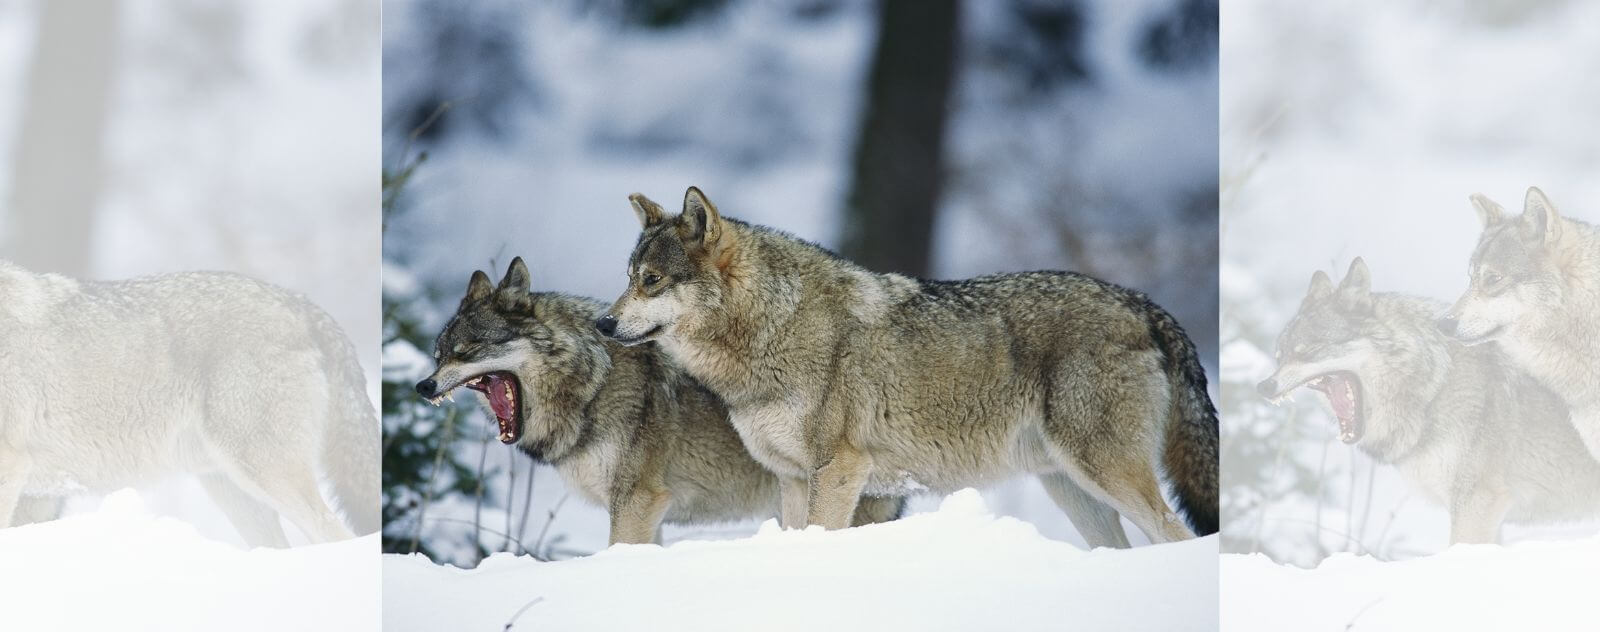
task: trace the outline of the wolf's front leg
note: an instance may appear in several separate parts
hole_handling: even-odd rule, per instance
[[[807,524],[809,504],[808,500],[810,483],[806,478],[791,478],[780,475],[780,522],[782,527],[786,529],[803,529]]]
[[[809,482],[809,502],[808,523],[822,526],[827,529],[841,529],[849,526],[872,467],[871,456],[841,440],[834,450],[832,457],[813,472]]]
[[[11,526],[21,495],[24,482],[31,464],[27,456],[19,450],[9,449],[0,444],[0,528]]]
[[[1498,544],[1500,526],[1509,508],[1510,495],[1495,485],[1479,484],[1460,494],[1453,500],[1450,509],[1450,544]]]
[[[1571,408],[1571,420],[1589,452],[1595,459],[1600,459],[1600,404],[1587,405],[1589,406]]]
[[[631,544],[648,544],[656,541],[658,529],[671,503],[671,495],[667,491],[640,486],[619,501],[613,502],[610,519],[610,544],[624,543]]]

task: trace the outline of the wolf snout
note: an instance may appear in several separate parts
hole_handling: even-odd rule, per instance
[[[415,385],[416,392],[422,397],[431,399],[437,395],[437,381],[431,378],[427,378],[419,382]]]
[[[1259,382],[1256,388],[1257,392],[1264,398],[1273,398],[1278,394],[1279,389],[1278,381],[1274,378],[1270,377]]]
[[[1447,315],[1438,319],[1435,324],[1439,331],[1448,336],[1452,336],[1456,335],[1459,327],[1459,321],[1454,317]]]
[[[603,316],[595,321],[595,327],[599,332],[608,337],[615,337],[615,334],[618,322],[614,316],[608,314]]]

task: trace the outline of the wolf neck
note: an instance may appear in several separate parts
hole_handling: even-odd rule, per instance
[[[1600,303],[1600,230],[1592,225],[1564,217],[1561,238],[1552,248],[1563,288],[1560,306],[1525,322],[1526,329],[1512,341],[1503,341],[1499,346],[1529,373],[1566,399],[1570,406],[1586,408],[1600,406],[1600,395],[1589,386],[1600,380],[1594,359],[1600,356],[1600,319],[1591,307]]]
[[[664,341],[663,348],[691,375],[736,407],[747,400],[762,398],[771,386],[769,361],[788,336],[803,335],[791,326],[803,310],[823,310],[832,308],[818,299],[825,284],[848,284],[850,275],[877,276],[849,263],[837,259],[821,249],[785,236],[744,225],[729,223],[734,252],[721,254],[722,295],[719,309],[706,310],[675,335],[676,340]],[[839,332],[803,332],[807,336],[834,335]],[[822,275],[807,274],[807,270],[822,271]],[[833,272],[837,280],[822,277]]]
[[[1360,449],[1378,462],[1399,464],[1421,453],[1439,433],[1434,427],[1440,420],[1439,405],[1452,372],[1457,370],[1451,344],[1446,341],[1433,324],[1433,315],[1443,308],[1441,304],[1424,298],[1394,293],[1373,293],[1375,317],[1378,321],[1389,323],[1397,329],[1378,341],[1378,354],[1392,361],[1383,362],[1385,375],[1363,376],[1364,400],[1369,403],[1368,436],[1359,443]],[[1405,341],[1420,342],[1414,345]]]

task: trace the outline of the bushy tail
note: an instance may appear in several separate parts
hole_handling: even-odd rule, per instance
[[[347,336],[329,316],[317,309],[311,321],[312,333],[324,357],[324,372],[329,380],[331,415],[324,427],[322,450],[322,474],[332,488],[334,504],[342,513],[348,526],[359,535],[377,532],[381,527],[380,488],[380,426],[374,407],[366,392],[365,379],[354,348]]]
[[[1165,358],[1164,366],[1173,387],[1173,407],[1165,435],[1162,458],[1164,468],[1178,502],[1192,529],[1203,537],[1219,530],[1219,487],[1218,483],[1219,433],[1216,411],[1207,391],[1206,375],[1193,344],[1183,329],[1168,312],[1152,304],[1148,315],[1151,331]]]

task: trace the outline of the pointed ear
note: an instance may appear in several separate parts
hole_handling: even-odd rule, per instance
[[[697,187],[690,186],[686,192],[682,212],[678,219],[678,231],[680,237],[686,245],[712,248],[721,237],[724,227],[717,209]]]
[[[480,300],[492,294],[494,288],[489,278],[483,271],[480,270],[473,273],[470,280],[466,295],[463,299],[463,303]]]
[[[510,264],[505,275],[498,286],[498,290],[525,293],[530,289],[530,276],[527,268],[521,257],[515,257]]]
[[[1506,214],[1502,206],[1480,193],[1475,193],[1469,196],[1483,227],[1487,228],[1496,224],[1503,220]]]
[[[1307,292],[1306,298],[1311,299],[1321,299],[1331,294],[1334,289],[1330,278],[1325,272],[1318,270],[1312,276]]]
[[[661,223],[664,219],[664,209],[658,204],[639,193],[633,193],[628,197],[642,228],[649,228]]]
[[[1346,275],[1340,284],[1339,289],[1341,294],[1362,296],[1370,294],[1371,284],[1370,273],[1367,266],[1362,258],[1358,256],[1351,263]]]
[[[1530,187],[1527,192],[1522,218],[1525,236],[1546,243],[1553,242],[1559,236],[1561,225],[1560,216],[1556,209],[1542,191],[1536,187]]]

